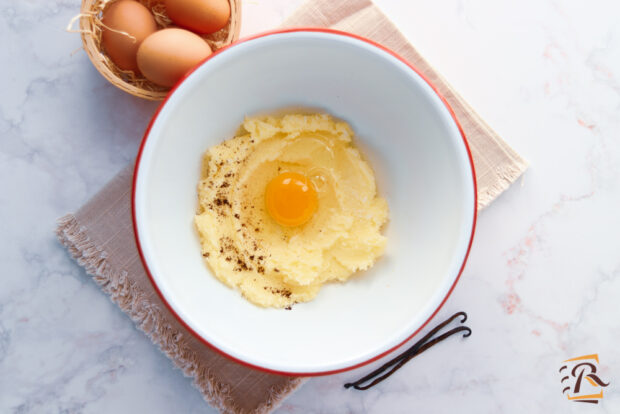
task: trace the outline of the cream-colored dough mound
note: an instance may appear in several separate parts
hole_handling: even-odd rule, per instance
[[[357,271],[368,269],[384,251],[386,239],[380,232],[388,216],[387,200],[377,196],[374,172],[352,143],[353,132],[347,123],[337,121],[325,114],[246,118],[237,136],[209,149],[204,156],[201,179],[198,186],[199,205],[195,221],[201,243],[203,256],[216,277],[229,286],[238,289],[251,302],[264,307],[286,307],[295,303],[313,300],[323,284],[330,281],[344,282]],[[279,225],[265,209],[265,188],[272,179],[284,172],[300,173],[311,179],[318,196],[318,209],[308,222],[295,228]]]

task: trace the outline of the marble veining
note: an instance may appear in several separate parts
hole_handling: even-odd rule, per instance
[[[345,390],[341,385],[366,373],[371,367],[344,374],[312,379],[281,406],[277,413],[542,413],[620,413],[620,331],[618,299],[620,295],[620,116],[620,2],[525,0],[517,6],[490,0],[447,0],[443,2],[376,0],[379,5],[419,49],[505,139],[530,161],[531,167],[517,183],[480,214],[473,249],[462,279],[435,321],[442,320],[458,310],[468,311],[471,338],[453,337],[412,361],[388,380],[368,391]],[[0,102],[0,261],[2,268],[0,295],[0,413],[214,413],[192,386],[65,253],[54,237],[55,219],[81,205],[135,156],[144,129],[157,104],[136,99],[113,88],[96,72],[81,49],[80,37],[63,30],[79,9],[79,0],[6,0],[0,6],[0,57],[3,88]],[[563,394],[558,369],[564,359],[598,352],[600,376],[611,383],[598,406],[569,402]],[[302,0],[245,0],[243,35],[274,28],[298,6]]]

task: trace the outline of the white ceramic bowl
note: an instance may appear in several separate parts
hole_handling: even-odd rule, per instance
[[[367,40],[334,31],[307,29],[271,33],[242,41],[208,59],[174,88],[155,116],[144,137],[135,170],[133,203],[136,238],[146,269],[168,308],[201,340],[237,361],[272,372],[307,375],[332,373],[356,367],[380,357],[406,341],[431,319],[447,298],[462,271],[473,236],[476,214],[475,176],[467,145],[451,111],[426,80],[395,54]],[[245,116],[276,111],[292,107],[315,108],[347,121],[354,129],[358,143],[375,170],[380,194],[388,200],[391,218],[385,230],[388,240],[386,253],[373,268],[342,284],[335,283],[325,286],[314,301],[295,305],[291,311],[256,307],[214,278],[201,257],[198,237],[192,223],[197,204],[196,188],[201,157],[206,149],[232,137]]]

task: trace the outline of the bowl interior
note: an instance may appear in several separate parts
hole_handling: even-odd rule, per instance
[[[164,104],[147,135],[137,167],[134,203],[137,234],[146,265],[166,301],[185,323],[209,343],[237,359],[256,366],[289,373],[318,373],[346,368],[368,360],[402,342],[426,322],[448,294],[467,255],[475,214],[474,176],[462,137],[448,110],[429,85],[408,66],[389,53],[363,40],[335,33],[300,31],[268,35],[242,42],[208,60],[181,83]],[[327,112],[350,123],[356,134],[356,140],[375,171],[380,194],[388,200],[391,218],[385,230],[389,242],[385,254],[370,271],[361,272],[344,284],[327,284],[313,302],[295,305],[291,311],[258,308],[215,279],[203,261],[193,218],[197,206],[196,187],[199,177],[201,156],[207,148],[233,136],[246,115],[298,110]]]

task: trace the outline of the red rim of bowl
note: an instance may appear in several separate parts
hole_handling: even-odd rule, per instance
[[[382,45],[369,39],[351,33],[325,28],[307,27],[309,28],[294,28],[269,31],[241,39],[230,45],[223,48],[212,54],[181,78],[169,92],[157,109],[146,129],[137,156],[133,175],[132,188],[132,218],[134,235],[140,258],[151,283],[162,301],[178,322],[201,342],[222,355],[242,365],[268,373],[290,376],[320,376],[334,374],[351,370],[371,363],[393,352],[419,333],[435,316],[443,306],[451,294],[459,280],[469,256],[474,237],[477,219],[477,189],[475,169],[471,152],[462,127],[450,105],[434,84],[419,70],[405,59],[393,51]],[[262,37],[293,32],[319,32],[344,36],[363,41],[388,53],[405,64],[426,82],[441,100],[449,112],[459,131],[468,156],[472,174],[474,194],[474,210],[471,234],[465,256],[456,278],[444,298],[435,310],[420,327],[405,339],[391,348],[367,360],[348,367],[328,371],[304,373],[273,370],[246,362],[231,355],[218,348],[206,340],[195,331],[175,312],[158,287],[149,269],[143,254],[137,230],[136,211],[135,205],[136,197],[136,184],[142,153],[152,127],[158,116],[170,97],[186,78],[214,56],[239,44]]]

